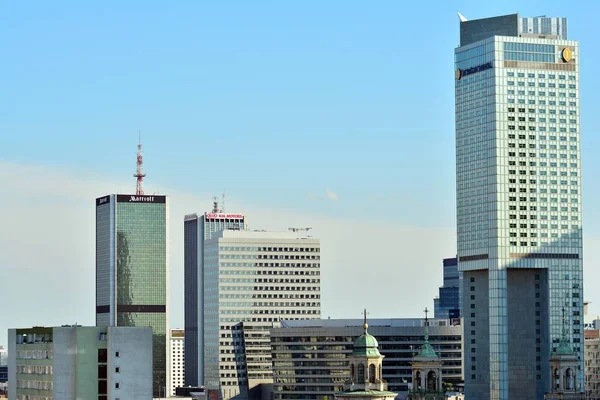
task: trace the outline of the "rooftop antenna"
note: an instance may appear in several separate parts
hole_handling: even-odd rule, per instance
[[[137,149],[138,149],[137,154],[137,160],[136,164],[137,164],[136,174],[132,175],[137,179],[136,188],[136,195],[144,195],[143,186],[143,179],[147,175],[143,173],[143,157],[142,152],[141,135],[141,131],[139,131],[139,137]]]
[[[217,197],[213,197],[213,208],[212,212],[215,213],[219,213],[219,211]]]
[[[221,212],[225,213],[225,195],[226,194],[222,193],[222,199],[221,208]]]

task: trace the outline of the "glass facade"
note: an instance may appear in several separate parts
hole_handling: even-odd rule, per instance
[[[443,259],[443,286],[439,288],[438,297],[434,299],[434,318],[461,318],[461,313],[460,311],[461,307],[460,297],[462,284],[462,275],[458,270],[458,260],[454,258]]]
[[[473,291],[478,292],[481,279],[465,272],[487,270],[487,311],[467,310],[467,304],[477,296],[465,290],[463,296],[466,329],[473,331],[475,344],[468,351],[490,353],[484,357],[475,357],[469,362],[465,378],[468,391],[469,382],[489,378],[489,394],[479,398],[506,399],[517,385],[537,387],[538,395],[548,388],[546,366],[542,362],[557,345],[562,329],[561,310],[566,307],[569,313],[570,342],[582,359],[582,272],[581,171],[579,111],[579,49],[576,41],[495,36],[456,49],[455,58],[457,70],[456,96],[457,221],[459,268],[474,281]],[[513,347],[519,341],[509,329],[512,320],[523,312],[531,312],[531,323],[536,325],[536,353],[530,366],[535,373],[527,384],[511,376],[509,341]],[[507,298],[508,269],[522,270],[524,275],[511,277],[515,285],[525,285],[530,269],[547,269],[547,279],[531,280],[531,289],[539,290],[538,295],[548,297],[524,305]],[[493,67],[461,77],[460,70],[468,70],[487,62]],[[479,337],[485,331],[477,328],[487,321],[489,329],[484,340]],[[489,357],[489,362],[485,366],[475,360]]]
[[[106,321],[108,325],[121,326],[151,326],[153,335],[153,392],[156,397],[167,385],[167,331],[168,267],[167,200],[166,196],[111,195],[97,200],[97,321]]]

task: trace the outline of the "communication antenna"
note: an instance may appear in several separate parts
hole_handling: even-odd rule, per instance
[[[225,213],[225,193],[222,193],[222,199],[221,208],[221,212]]]
[[[143,159],[141,139],[141,131],[139,131],[139,139],[137,149],[138,149],[137,154],[137,163],[136,161],[137,167],[136,172],[133,176],[137,179],[136,187],[136,195],[144,195],[143,186],[143,179],[147,175],[143,173]]]
[[[217,197],[213,197],[213,208],[212,212],[215,213],[219,213],[219,211]]]

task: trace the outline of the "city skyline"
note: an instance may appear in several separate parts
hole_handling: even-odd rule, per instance
[[[38,117],[26,124],[20,108],[27,96],[16,88],[25,75],[10,66],[9,74],[17,79],[7,88],[13,104],[0,99],[0,109],[7,110],[0,129],[11,134],[0,149],[0,184],[3,188],[5,206],[0,215],[10,229],[2,229],[0,247],[7,273],[13,281],[0,296],[1,302],[15,306],[0,324],[0,344],[6,344],[6,328],[14,326],[28,327],[43,319],[46,325],[76,322],[93,325],[93,295],[84,298],[94,285],[93,214],[90,199],[114,192],[132,192],[137,131],[141,128],[146,155],[147,193],[163,192],[172,198],[171,233],[173,326],[183,326],[183,295],[183,277],[183,214],[210,210],[211,197],[225,191],[228,195],[226,208],[245,213],[253,222],[266,215],[265,224],[251,228],[286,230],[288,226],[313,226],[315,235],[323,242],[323,317],[351,317],[364,306],[351,298],[350,281],[335,278],[347,268],[357,271],[365,267],[392,274],[390,303],[402,293],[417,295],[416,304],[430,304],[442,277],[438,260],[455,254],[452,57],[450,50],[458,43],[456,10],[472,19],[509,13],[517,8],[509,3],[503,7],[450,4],[445,6],[432,17],[449,33],[436,44],[424,42],[406,49],[396,39],[414,24],[386,33],[396,38],[394,47],[386,40],[370,54],[379,62],[350,67],[350,74],[366,68],[369,74],[344,76],[358,85],[356,91],[342,92],[337,85],[347,82],[338,80],[324,92],[356,98],[356,103],[332,110],[332,119],[312,108],[300,113],[294,104],[260,135],[263,114],[248,131],[264,149],[257,158],[269,158],[282,170],[275,186],[266,163],[247,167],[250,157],[230,160],[219,165],[209,158],[211,173],[202,175],[211,189],[201,193],[189,180],[203,169],[196,164],[176,162],[189,146],[244,147],[252,140],[235,141],[236,134],[247,133],[228,122],[221,140],[215,124],[193,129],[199,118],[191,108],[184,109],[191,116],[183,126],[180,112],[149,118],[154,109],[142,110],[143,102],[133,108],[130,118],[105,108],[98,109],[99,115],[110,114],[110,124],[99,123],[93,115],[88,124],[78,119],[67,124],[64,110],[52,117],[42,112],[42,103],[28,102],[27,113]],[[591,69],[597,57],[591,35],[590,12],[532,3],[519,10],[522,15],[537,15],[538,11],[570,18],[570,35],[580,41],[587,63],[582,66],[582,113],[584,181],[584,197],[593,198],[598,189],[588,177],[593,177],[600,166],[591,156],[597,140],[593,136],[596,81]],[[591,269],[600,256],[594,244],[600,242],[599,213],[588,206],[585,213],[586,287],[598,277]],[[384,67],[387,60],[395,67],[402,57],[422,62],[423,73],[434,78],[439,98],[433,102],[409,84],[414,70],[405,66],[393,72]],[[420,125],[406,119],[409,99],[388,96],[390,90],[413,93],[429,114],[440,114],[440,118],[420,119]],[[17,301],[20,287],[32,284],[41,294],[49,283],[60,288],[62,293]],[[400,307],[379,308],[377,316],[415,316],[421,306],[407,305]],[[360,249],[364,240],[384,248],[376,260],[366,251],[350,255],[340,254],[351,246]],[[273,144],[275,133],[298,136],[311,131],[307,143],[297,140]],[[403,152],[403,141],[411,139],[416,146],[440,143],[427,151]],[[344,40],[368,32],[365,26],[345,30]],[[313,116],[311,124],[290,129],[306,111]],[[408,11],[404,7],[387,5],[399,22]],[[584,291],[593,311],[600,298],[589,289]],[[346,47],[342,57],[349,65],[359,57]],[[343,26],[360,21],[357,8],[352,10]],[[385,260],[397,253],[398,242],[405,244],[403,254],[392,262]],[[391,87],[383,85],[379,73],[384,77],[398,76]],[[56,88],[37,88],[47,101]],[[351,230],[368,233],[368,238],[351,238]],[[414,168],[417,156],[425,158],[424,169]],[[327,78],[337,65],[326,59]],[[392,50],[404,54],[381,57],[380,51]],[[319,96],[319,92],[302,93],[304,100]],[[333,148],[346,155],[340,159],[329,154]],[[428,52],[433,53],[438,63],[422,58]],[[361,118],[342,118],[362,109]],[[75,113],[80,110],[69,101],[63,104]],[[9,52],[19,60],[20,51],[10,46]],[[391,20],[383,18],[382,27],[392,29]],[[28,280],[32,273],[41,278],[41,283]],[[315,139],[329,131],[333,133],[320,142]],[[272,100],[284,95],[278,91],[269,96]],[[63,310],[64,314],[52,316],[51,310]],[[280,75],[271,88],[283,84]],[[249,188],[256,184],[265,195]],[[378,17],[385,11],[377,9],[372,12]],[[364,142],[361,133],[374,140]],[[243,121],[253,121],[246,112]],[[328,16],[334,17],[332,9],[326,9]],[[159,84],[162,94],[169,88]],[[199,139],[187,141],[198,132]],[[63,64],[55,59],[54,68]],[[339,43],[326,41],[329,47]],[[359,50],[369,45],[359,43]]]

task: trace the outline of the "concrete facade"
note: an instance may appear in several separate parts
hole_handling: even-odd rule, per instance
[[[169,385],[171,395],[175,395],[177,387],[184,387],[184,375],[185,365],[184,361],[185,357],[185,331],[182,329],[171,329],[170,334],[170,360],[171,372],[170,376],[171,378]]]
[[[600,399],[600,331],[596,329],[585,330],[585,343],[584,341],[585,351],[584,371],[585,379],[585,391],[586,399]]]
[[[320,282],[320,240],[290,232],[268,232],[264,231],[224,230],[204,242],[204,342],[205,386],[209,389],[220,389],[223,400],[235,397],[239,399],[263,396],[263,387],[268,387],[272,382],[271,355],[269,345],[269,328],[283,319],[317,319],[321,317]]]
[[[152,397],[152,332],[150,327],[96,327],[64,326],[52,328],[40,327],[9,330],[9,383],[11,400],[90,399],[148,399]]]

